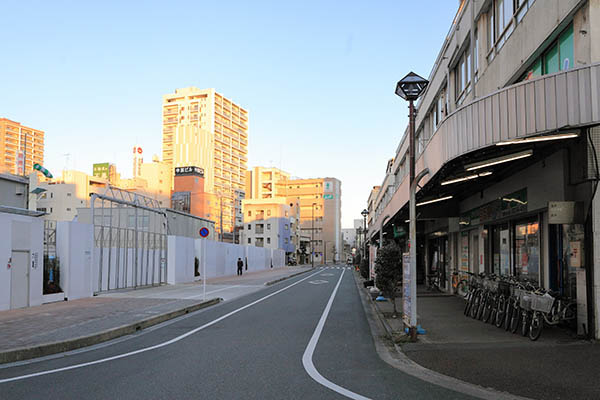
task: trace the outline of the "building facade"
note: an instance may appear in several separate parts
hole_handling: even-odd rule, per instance
[[[300,228],[302,237],[310,237],[313,249],[308,249],[310,253],[314,252],[314,263],[328,263],[339,262],[342,256],[343,248],[341,229],[341,182],[335,178],[316,178],[314,179],[295,179],[283,182],[279,186],[278,195],[299,199],[300,207]]]
[[[16,174],[17,175],[27,175],[33,171],[33,165],[37,163],[43,166],[44,158],[44,132],[39,130],[24,126],[17,122],[4,118],[0,118],[0,172]]]
[[[294,198],[286,198],[278,197],[271,199],[249,199],[243,201],[244,217],[244,227],[242,231],[242,244],[259,247],[265,247],[275,249],[281,249],[285,250],[289,261],[290,258],[297,259],[297,252],[299,248],[300,232],[299,228],[300,204],[298,200]]]
[[[222,203],[222,218],[223,230],[232,241],[234,234],[242,225],[241,201],[245,196],[248,143],[248,111],[236,103],[218,93],[213,89],[190,88],[176,89],[175,93],[163,95],[163,161],[170,164],[172,169],[191,165],[203,168],[205,175],[205,191],[219,197],[219,202],[211,202],[210,215],[220,215]],[[221,223],[219,217],[217,224]]]
[[[417,281],[433,271],[442,271],[442,286],[451,291],[452,273],[485,272],[519,277],[577,300],[577,332],[600,338],[600,201],[594,190],[600,173],[595,162],[600,142],[600,43],[593,39],[600,36],[600,3],[594,0],[477,1],[463,0],[428,79],[429,85],[417,104],[415,157],[417,174],[426,168],[429,172],[420,182],[417,194]],[[405,132],[394,158],[387,166],[380,191],[369,196],[369,235],[372,258],[382,237],[395,240],[407,249],[407,238],[397,234],[399,230],[408,231],[408,136]]]
[[[290,178],[290,174],[281,170],[276,168],[254,167],[246,172],[246,194],[248,199],[262,199],[273,198],[279,196],[285,196],[285,184]]]

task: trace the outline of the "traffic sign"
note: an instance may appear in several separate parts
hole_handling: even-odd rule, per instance
[[[208,228],[204,227],[202,228],[201,228],[199,232],[200,236],[204,238],[208,236],[209,234],[210,233]]]

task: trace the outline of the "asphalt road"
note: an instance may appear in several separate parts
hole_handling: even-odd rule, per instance
[[[54,358],[0,368],[0,396],[1,400],[16,399],[252,399],[464,399],[468,397],[409,376],[385,363],[378,357],[352,272],[341,268],[320,270],[293,278],[251,294],[193,314],[96,348]],[[312,361],[316,371],[308,372],[302,356]],[[307,351],[312,338],[314,355]],[[323,325],[319,333],[319,320]]]

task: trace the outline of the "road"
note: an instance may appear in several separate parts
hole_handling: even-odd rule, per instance
[[[409,376],[387,364],[378,357],[368,323],[351,270],[341,267],[312,271],[248,295],[190,315],[111,343],[60,357],[7,366],[0,369],[0,399],[142,399],[441,399],[463,399],[468,397]]]

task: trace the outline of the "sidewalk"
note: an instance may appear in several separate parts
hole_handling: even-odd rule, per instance
[[[400,343],[401,349],[410,359],[431,370],[477,385],[536,399],[600,399],[600,346],[591,342],[577,339],[569,332],[560,328],[545,328],[540,339],[535,343],[524,337],[464,316],[463,311],[464,301],[459,298],[442,294],[434,295],[418,291],[418,322],[427,333],[420,335],[417,343]],[[391,318],[392,306],[390,301],[374,303],[390,334],[398,339],[402,334],[402,298],[396,300],[399,318]]]
[[[264,288],[266,284],[309,271],[310,267],[286,267],[277,269],[248,273],[241,276],[215,278],[207,281],[205,302],[202,282],[109,292],[95,297],[64,302],[51,303],[40,306],[0,312],[0,364],[44,356],[88,346],[133,333],[137,331],[196,310],[238,297]]]

